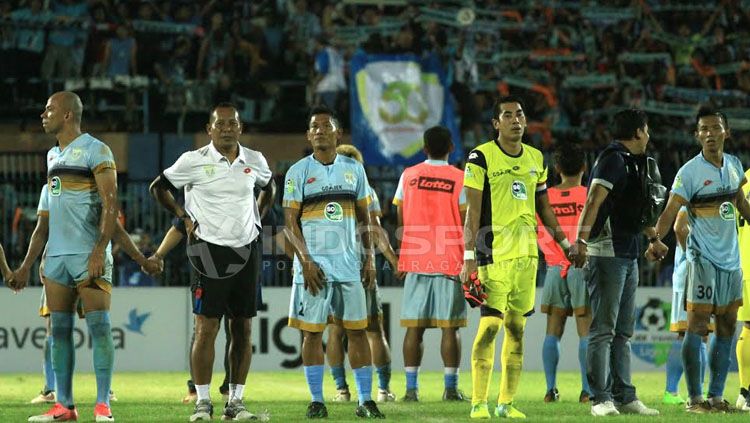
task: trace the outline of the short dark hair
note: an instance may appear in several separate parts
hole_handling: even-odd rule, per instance
[[[642,129],[647,125],[648,121],[647,115],[643,110],[635,109],[625,109],[616,113],[613,118],[613,126],[612,135],[615,140],[629,140],[635,137],[638,129]]]
[[[424,143],[424,147],[429,157],[440,158],[450,153],[453,144],[451,132],[445,126],[435,126],[426,130],[423,135]]]
[[[585,156],[581,147],[577,144],[569,142],[565,142],[557,145],[553,155],[554,163],[558,166],[561,173],[566,176],[574,176],[581,172],[585,166]]]
[[[525,105],[521,97],[513,95],[509,95],[507,96],[503,96],[496,99],[493,108],[494,114],[493,118],[497,118],[501,112],[501,105],[508,103],[518,103],[521,107],[522,110],[526,111]]]
[[[334,112],[329,108],[324,105],[321,104],[312,106],[308,115],[308,124],[311,119],[316,115],[322,114],[326,114],[330,116],[333,122],[338,123],[338,119]]]
[[[239,110],[235,104],[230,102],[220,102],[213,107],[209,116],[209,122],[210,122],[213,116],[213,114],[217,109],[222,108],[230,108],[234,109],[239,114]]]
[[[708,116],[717,116],[721,118],[726,129],[728,129],[728,121],[726,115],[722,112],[715,108],[711,106],[702,106],[696,114],[695,125],[697,128],[700,118]]]

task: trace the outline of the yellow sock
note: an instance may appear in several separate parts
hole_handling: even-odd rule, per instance
[[[750,387],[750,329],[743,325],[736,347],[736,354],[738,362],[739,378],[741,387],[747,389]]]
[[[519,384],[523,361],[523,336],[526,318],[521,315],[513,313],[506,313],[505,324],[505,331],[501,359],[501,377],[500,392],[498,398],[498,404],[507,404],[512,402]]]
[[[479,326],[472,350],[472,379],[473,383],[472,392],[472,405],[488,402],[487,401],[489,390],[489,383],[491,379],[494,364],[495,346],[495,339],[503,319],[493,316],[485,316],[480,318]]]

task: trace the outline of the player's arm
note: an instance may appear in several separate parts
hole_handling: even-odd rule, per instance
[[[104,256],[106,248],[113,236],[117,223],[117,215],[119,210],[117,196],[117,177],[115,168],[107,168],[95,173],[94,177],[102,204],[102,208],[99,225],[99,236],[90,255],[88,268],[89,276],[92,279],[100,277],[104,271]]]
[[[38,214],[36,226],[31,236],[26,255],[20,266],[13,274],[10,281],[6,277],[6,281],[11,288],[17,291],[22,290],[28,283],[30,272],[33,265],[44,249],[48,240],[49,222],[48,214],[44,213]]]
[[[686,250],[687,237],[688,237],[690,229],[689,228],[689,222],[687,212],[682,210],[678,212],[673,228],[674,229],[677,242],[682,249]]]
[[[135,244],[130,236],[126,231],[119,221],[117,221],[115,232],[113,236],[113,241],[122,248],[122,250],[142,268],[146,268],[148,264],[146,258]]]
[[[464,252],[474,253],[476,249],[476,241],[477,233],[479,229],[480,219],[482,208],[482,191],[469,187],[465,187],[467,209],[464,214]],[[460,276],[461,280],[464,284],[468,284],[471,274],[476,271],[477,267],[475,258],[467,258],[465,255],[463,269]]]
[[[313,260],[306,245],[299,222],[301,213],[301,209],[292,207],[284,207],[285,224],[284,233],[287,241],[286,246],[291,249],[300,262],[302,267],[305,289],[310,290],[311,294],[316,295],[324,287],[325,276],[321,269]]]
[[[272,177],[266,186],[262,188],[258,196],[257,201],[261,219],[265,217],[272,207],[277,194],[277,187],[274,179]]]
[[[376,274],[374,248],[377,242],[378,234],[377,228],[371,225],[370,214],[368,208],[368,198],[364,200],[357,200],[355,208],[355,213],[361,233],[361,238],[364,250],[363,277],[363,281],[367,289],[374,289],[376,282]]]
[[[378,251],[381,251],[386,259],[395,271],[398,269],[398,257],[389,241],[388,235],[382,226],[380,219],[380,215],[378,212],[370,211],[370,219],[374,232],[376,233],[375,238],[377,245],[376,247]],[[398,274],[399,278],[403,275]]]
[[[152,196],[162,207],[185,223],[186,228],[186,232],[188,235],[192,234],[198,223],[194,223],[184,208],[177,202],[172,193],[172,191],[177,191],[177,189],[163,173],[150,184],[149,191]]]
[[[558,244],[566,251],[570,248],[570,242],[568,241],[564,231],[560,226],[552,209],[550,204],[548,195],[545,189],[545,191],[538,193],[536,197],[536,211],[545,227],[552,230],[553,237]]]
[[[646,253],[646,257],[651,260],[659,260],[663,259],[669,249],[660,239],[668,234],[681,208],[687,205],[688,201],[680,195],[674,192],[671,192],[665,208],[658,220],[654,229],[654,233],[653,237],[649,238],[650,245]]]

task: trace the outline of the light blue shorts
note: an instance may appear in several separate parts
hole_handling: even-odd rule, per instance
[[[414,273],[407,273],[404,288],[400,322],[402,327],[439,328],[465,327],[467,323],[467,317],[466,304],[461,283],[444,275],[429,275]]]
[[[688,260],[687,271],[686,302],[687,311],[707,312],[717,315],[734,312],[742,305],[742,270],[738,269],[730,271],[720,269],[709,261],[701,257],[697,257],[692,261]]]
[[[584,270],[572,267],[569,268],[566,278],[561,277],[561,266],[548,266],[546,273],[544,283],[542,298],[541,311],[547,314],[554,314],[560,316],[585,316],[590,308],[587,286],[584,276]]]
[[[44,275],[48,282],[51,281],[72,288],[76,288],[89,283],[95,283],[98,287],[107,292],[110,292],[112,287],[112,280],[113,260],[110,252],[105,253],[104,274],[99,278],[90,282],[88,275],[88,263],[90,254],[78,254],[54,256],[47,256],[45,260]]]
[[[288,326],[311,332],[323,332],[328,323],[333,323],[341,325],[346,329],[365,329],[367,325],[368,310],[366,304],[365,290],[363,284],[358,282],[329,282],[314,296],[300,284],[293,284],[289,311]]]

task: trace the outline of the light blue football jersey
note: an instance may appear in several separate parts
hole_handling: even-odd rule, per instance
[[[57,145],[48,151],[47,158],[48,171],[47,176],[47,185],[49,212],[49,235],[47,249],[47,256],[53,256],[90,253],[99,237],[99,227],[102,205],[94,177],[97,173],[110,169],[115,169],[115,163],[110,147],[88,134],[84,133],[79,136],[63,150]],[[106,249],[110,250],[111,244]]]
[[[331,165],[323,165],[311,155],[294,164],[288,171],[286,175],[283,200],[284,207],[301,209],[300,222],[305,242],[312,258],[322,269],[328,282],[360,282],[361,254],[357,239],[357,226],[356,209],[357,205],[369,207],[368,182],[363,166],[355,160],[339,154]],[[293,272],[293,282],[300,284],[304,282],[299,260],[295,256]]]
[[[49,209],[48,192],[47,190],[49,185],[45,184],[42,188],[41,193],[40,191],[40,196],[37,209],[37,215],[44,215],[49,216]]]
[[[368,211],[376,213],[378,215],[382,215],[382,211],[378,196],[376,192],[372,187],[368,185],[368,193],[370,197],[370,202],[368,206]]]
[[[688,216],[690,227],[686,253],[688,261],[694,262],[697,257],[702,256],[721,269],[729,271],[740,269],[740,264],[736,220],[738,212],[735,199],[738,191],[745,180],[743,167],[738,157],[724,153],[722,167],[718,168],[709,162],[700,153],[680,168],[673,183],[672,192],[688,201]]]

